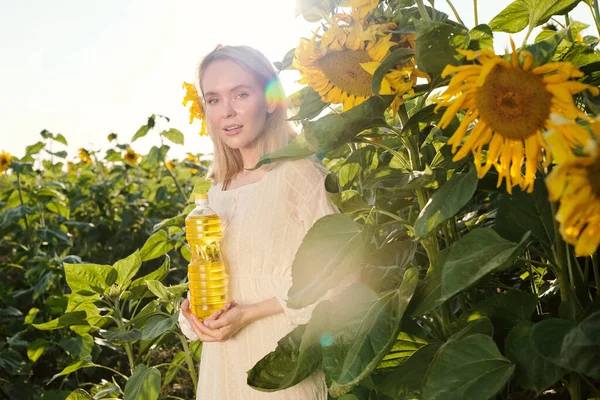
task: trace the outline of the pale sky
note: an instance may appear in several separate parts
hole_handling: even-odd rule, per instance
[[[0,149],[19,157],[24,155],[26,146],[41,140],[40,131],[44,129],[64,135],[70,144],[67,148],[55,142],[53,151],[68,150],[68,160],[76,157],[78,147],[105,151],[110,146],[106,138],[110,132],[118,133],[121,143],[128,143],[137,130],[152,113],[171,117],[170,126],[183,131],[186,142],[184,146],[171,145],[170,158],[183,157],[187,151],[210,153],[212,148],[209,138],[198,136],[199,122],[189,125],[189,112],[180,104],[184,94],[182,81],[192,82],[196,65],[202,56],[219,44],[245,44],[259,49],[272,61],[280,61],[288,50],[296,46],[301,36],[309,37],[316,25],[295,17],[295,0],[107,0],[99,2],[88,0],[0,0],[0,52],[3,60],[0,66],[0,119],[2,126],[0,133]],[[512,1],[506,0],[479,0],[479,23],[488,22]],[[470,28],[474,26],[472,0],[452,0],[465,24]],[[152,145],[160,145],[157,133],[151,134],[133,143],[134,150],[145,155]],[[284,72],[281,76],[287,95],[298,89],[296,72]],[[582,3],[571,14],[571,19],[593,24],[589,8]],[[499,52],[508,44],[508,35],[496,34],[495,45]],[[436,8],[453,16],[445,1],[437,0]],[[599,35],[595,27],[591,26],[583,34]],[[512,35],[518,45],[522,40],[523,34]]]

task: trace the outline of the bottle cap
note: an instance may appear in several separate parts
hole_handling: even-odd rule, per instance
[[[208,198],[208,194],[204,193],[200,194],[196,194],[195,196],[195,200],[207,200]]]

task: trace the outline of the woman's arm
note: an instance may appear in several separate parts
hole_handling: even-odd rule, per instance
[[[233,336],[240,330],[247,325],[255,321],[277,314],[282,313],[283,309],[279,301],[274,297],[257,303],[246,305],[238,305],[226,311],[217,319],[206,320],[202,322],[194,315],[189,310],[189,302],[186,300],[182,305],[181,311],[188,320],[197,336],[204,342],[224,342]]]

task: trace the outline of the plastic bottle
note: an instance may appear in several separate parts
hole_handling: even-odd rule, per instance
[[[191,259],[188,266],[189,294],[192,312],[201,320],[207,317],[215,311],[223,307],[227,300],[227,286],[228,280],[220,250],[222,237],[220,217],[209,207],[207,194],[200,194],[195,197],[196,208],[185,218],[185,228],[186,236],[191,252]]]

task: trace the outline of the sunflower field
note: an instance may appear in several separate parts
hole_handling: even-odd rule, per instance
[[[489,22],[477,21],[478,0],[468,9],[457,8],[448,0],[451,15],[436,9],[434,0],[297,0],[298,15],[315,25],[312,36],[304,38],[275,65],[279,71],[296,70],[304,87],[290,96],[290,116],[302,131],[288,147],[262,157],[258,165],[316,155],[330,171],[325,187],[342,214],[323,217],[310,229],[295,257],[288,306],[299,309],[314,304],[346,277],[354,273],[361,279],[315,306],[311,320],[288,334],[248,372],[248,384],[257,390],[273,392],[295,385],[318,369],[324,369],[330,399],[372,400],[600,399],[600,50],[600,9],[598,0],[515,0]],[[63,164],[67,154],[50,150],[53,142],[67,143],[63,135],[42,131],[42,140],[28,147],[22,159],[0,152],[0,265],[4,278],[0,284],[0,395],[12,399],[192,399],[201,344],[187,342],[176,326],[181,298],[186,289],[186,267],[189,254],[182,227],[191,194],[206,187],[206,162],[193,153],[185,160],[168,160],[169,144],[183,145],[183,135],[176,129],[159,130],[156,121],[169,119],[153,114],[126,144],[109,135],[113,147],[103,156],[81,148],[77,162]],[[192,85],[184,83],[184,105],[190,108],[190,121],[202,120],[200,134],[205,134],[203,105]],[[495,33],[524,34],[524,40],[498,52],[494,46]],[[154,135],[158,144],[146,155],[135,154],[133,141],[145,135]],[[588,7],[594,26],[572,20],[569,14],[577,6]],[[460,15],[475,13],[475,27],[466,27]]]

